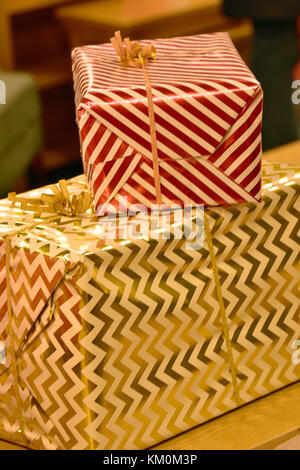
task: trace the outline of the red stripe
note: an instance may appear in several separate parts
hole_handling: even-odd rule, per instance
[[[175,97],[176,102],[194,116],[201,122],[203,122],[209,127],[222,136],[226,135],[225,134],[227,129],[225,129],[219,125],[217,123],[207,116],[200,110],[187,101],[185,97],[179,96],[181,97]],[[181,91],[186,92],[188,98],[190,96],[196,99],[201,105],[204,98],[203,92],[198,93],[194,90],[182,85],[177,85],[176,88],[179,88]],[[219,114],[217,111],[216,113],[217,117]],[[215,148],[216,142],[214,146]]]
[[[87,120],[80,130],[80,133],[82,141],[84,141],[92,126],[94,122],[94,119],[90,114]]]
[[[121,157],[124,156],[126,152],[129,147],[129,145],[124,141],[123,140],[115,154],[114,158],[116,159]]]
[[[111,194],[114,190],[123,175],[126,171],[132,159],[131,157],[126,157],[119,168],[116,171],[114,167],[118,165],[121,160],[112,160],[103,165],[102,170],[96,179],[93,184],[94,190],[94,194],[96,194],[98,189],[108,176],[113,172],[115,173],[113,177],[103,191],[96,202],[98,206],[99,200],[103,204],[110,198]],[[140,165],[140,161],[138,161],[136,166]],[[130,159],[130,161],[127,160]]]
[[[234,170],[229,176],[234,180],[240,175],[256,160],[259,155],[261,151],[261,142],[259,142],[257,146],[255,148],[249,155],[239,166],[239,167]],[[243,187],[247,186],[250,182],[248,179],[249,174],[240,184]],[[243,182],[247,179],[248,182]],[[258,167],[259,169],[259,163],[256,168]]]
[[[246,188],[260,173],[261,172],[259,163],[253,169],[243,180],[240,184],[242,187]],[[258,148],[258,150],[257,154],[259,155],[260,151],[260,148]]]
[[[231,198],[235,200],[240,200],[241,198],[240,194],[236,193],[234,190],[218,177],[216,175],[214,172],[214,168],[212,166],[212,172],[208,169],[197,160],[191,159],[189,162],[197,171],[198,174],[202,174],[205,176],[224,192]],[[225,203],[221,196],[216,193],[210,188],[208,187],[200,180],[193,174],[184,169],[189,179],[204,192],[218,203]],[[174,166],[180,172],[184,174],[182,171],[182,167],[177,162],[172,162],[172,166]]]
[[[154,98],[154,103],[171,115],[180,122],[184,124],[211,145],[215,148],[219,143],[208,134],[169,106],[165,103],[159,102]],[[130,122],[132,122],[137,126],[144,130],[149,136],[149,142],[150,140],[150,130],[149,123],[142,120],[122,104],[122,102],[117,102],[119,103],[113,107],[118,112]],[[178,146],[174,142],[170,141],[167,137],[156,130],[156,134],[157,140],[165,145],[175,152],[181,157],[187,156],[187,152],[184,151]],[[191,141],[191,143],[198,153],[202,155],[207,155],[207,150],[197,142]],[[108,113],[109,118],[106,118],[109,123],[115,120],[116,124],[115,124],[117,128],[122,129],[125,125],[124,123],[112,116]],[[170,157],[160,149],[158,149],[159,157],[163,159],[169,159]],[[104,110],[97,106],[95,109],[96,113],[103,117]],[[142,97],[146,97],[146,90],[138,90]],[[161,117],[156,114],[154,119],[158,122],[161,121]],[[99,98],[102,94],[97,93],[94,95]],[[161,125],[170,127],[169,123]],[[144,148],[149,149],[149,146],[144,145]],[[150,152],[151,150],[151,144],[150,146]],[[150,143],[147,141],[143,141],[145,142]]]
[[[194,99],[199,102],[209,110],[213,113],[219,117],[224,121],[230,126],[233,123],[234,119],[233,117],[226,113],[226,111],[216,105],[211,101],[204,95],[199,96],[196,92],[193,96]],[[183,92],[185,88],[183,85],[179,85]]]
[[[255,197],[258,201],[261,201],[261,195],[258,199],[257,196],[257,195],[261,190],[261,188],[262,184],[261,179],[250,192],[251,196]]]
[[[261,125],[260,122],[257,126],[249,136],[244,140],[243,141],[240,146],[235,149],[224,162],[220,165],[219,169],[224,171],[225,172],[236,160],[238,158],[245,152],[247,152],[247,151],[252,144],[259,136],[261,132]],[[235,175],[238,175],[242,173],[242,169],[245,165],[244,161],[243,164],[239,165],[236,169],[235,171]],[[237,136],[235,139],[237,140],[240,136]],[[249,126],[250,128],[250,123]]]
[[[262,111],[262,101],[260,100],[251,113],[247,120],[242,122],[235,132],[232,134],[225,140],[223,142],[213,155],[209,157],[209,161],[213,163],[217,161],[220,156],[247,131]],[[248,148],[254,140],[249,137],[243,141],[243,142],[236,150],[232,152],[226,160],[221,164],[219,168],[225,171],[242,153],[245,149],[247,144]],[[254,98],[244,109],[242,114],[238,116],[235,124],[242,120],[243,116],[246,112],[250,106],[253,106]],[[259,133],[261,130],[261,122],[256,129]],[[258,97],[256,95],[255,99]]]
[[[191,138],[186,134],[158,114],[156,112],[155,117],[155,122],[175,135],[184,142],[192,148],[199,154],[205,154],[206,150],[196,141]],[[132,96],[120,90],[116,93],[124,99],[132,100],[131,104],[142,112],[148,117],[148,107],[142,101],[138,102],[132,98]],[[168,146],[174,151],[183,156],[191,156],[185,151],[176,145],[170,140],[168,144],[162,140],[161,134],[157,132],[157,137],[160,136],[158,140]],[[200,128],[198,132],[201,132]]]
[[[242,109],[242,106],[238,104],[234,101],[226,94],[226,90],[222,91],[221,91],[216,88],[213,91],[211,86],[205,83],[201,82],[200,87],[210,92],[214,92],[217,97],[220,101],[237,113],[240,113]]]
[[[86,163],[89,160],[94,150],[99,142],[102,138],[106,130],[106,127],[102,124],[100,124],[90,142],[86,148],[85,159]],[[94,117],[94,122],[96,121]]]
[[[191,129],[197,136],[201,138],[215,149],[219,142],[200,127],[196,124],[184,116],[167,104],[167,101],[164,101],[155,97],[154,98],[155,104],[179,122],[179,124],[182,123],[187,129]],[[153,88],[167,95],[169,92],[169,96],[178,104],[191,113],[200,120],[199,126],[201,126],[201,120],[204,122],[208,122],[207,118],[199,111],[184,101],[184,98],[179,96],[160,86],[156,86]],[[202,155],[204,155],[208,152],[205,151],[205,153],[201,152]]]
[[[137,173],[140,177],[146,181],[154,187],[154,178],[142,169],[141,165],[138,169]],[[171,190],[161,183],[161,191],[164,196],[171,201],[175,201],[176,197]],[[133,178],[128,182],[132,187],[136,187],[136,183]],[[155,204],[156,202],[155,196],[151,195],[151,198],[148,199],[152,201],[150,202]],[[150,168],[151,166],[151,171],[153,168],[152,163],[148,161],[148,158],[145,162]],[[160,169],[160,174],[162,174],[161,171]]]
[[[111,133],[105,144],[101,150],[100,154],[101,158],[101,162],[105,161],[107,155],[111,149],[117,139],[117,137],[115,134]]]

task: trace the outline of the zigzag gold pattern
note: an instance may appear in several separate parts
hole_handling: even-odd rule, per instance
[[[35,330],[18,358],[22,411],[26,423],[25,434],[32,448],[49,449],[142,449],[222,414],[236,406],[232,398],[232,386],[207,245],[197,250],[186,250],[185,239],[140,239],[121,244],[120,240],[103,242],[94,233],[99,224],[93,214],[80,217],[62,217],[48,225],[42,214],[39,227],[14,237],[12,245],[11,278],[14,335],[17,350],[33,324]],[[220,276],[240,394],[243,404],[300,379],[300,366],[292,363],[292,341],[300,339],[299,304],[300,275],[299,270],[299,187],[296,168],[288,167],[288,183],[277,183],[287,169],[268,164],[264,166],[264,176],[276,182],[277,186],[265,189],[262,204],[251,203],[211,209],[207,212]],[[7,363],[0,366],[0,437],[20,442],[20,437],[9,357]],[[4,234],[28,220],[29,215],[13,207],[5,200],[0,202],[0,230]],[[0,335],[8,347],[4,246],[0,243]],[[74,275],[57,285],[62,278],[66,264],[71,266],[79,260],[81,268]],[[71,191],[82,190],[84,180],[80,177],[71,181]],[[51,304],[55,306],[54,316],[50,316]]]

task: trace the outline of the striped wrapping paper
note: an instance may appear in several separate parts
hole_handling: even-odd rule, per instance
[[[24,433],[29,447],[47,449],[143,449],[220,415],[236,407],[232,394],[232,381],[207,243],[202,248],[186,250],[186,240],[171,238],[120,240],[100,240],[106,219],[88,213],[75,217],[60,217],[50,223],[42,214],[35,229],[25,230],[12,240],[11,277],[14,340],[19,374],[22,415],[25,422]],[[300,376],[300,363],[293,361],[296,341],[300,340],[299,303],[300,273],[299,266],[300,168],[270,163],[263,166],[264,184],[262,203],[249,203],[211,208],[207,212],[221,283],[241,402],[245,404],[298,380]],[[5,364],[0,364],[0,438],[22,443],[10,357],[8,352]],[[0,231],[2,235],[31,222],[33,215],[3,200],[0,204]],[[0,339],[5,342],[7,353],[9,347],[4,245],[0,239]],[[86,187],[85,177],[78,177],[69,183],[71,195]],[[80,268],[65,278],[64,273],[77,263]],[[30,196],[38,197],[43,190],[34,190]],[[33,330],[33,334],[24,343],[27,333]]]
[[[156,60],[149,61],[146,67],[151,82],[154,105],[160,176],[163,203],[169,206],[188,204],[222,205],[245,201],[259,201],[261,197],[261,139],[262,91],[258,82],[239,56],[226,32],[153,41],[157,52]],[[126,204],[142,204],[148,208],[156,202],[148,111],[145,86],[141,69],[121,67],[110,43],[76,48],[72,53],[76,108],[82,148],[82,157],[86,176],[99,214],[113,210],[123,210]],[[141,41],[144,45],[150,41]]]

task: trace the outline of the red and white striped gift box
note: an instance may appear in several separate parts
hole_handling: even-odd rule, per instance
[[[157,58],[148,62],[146,69],[151,82],[154,107],[162,202],[168,206],[188,204],[222,205],[246,201],[259,201],[261,196],[261,144],[262,90],[259,83],[237,53],[227,33],[208,34],[151,41],[157,50]],[[76,104],[84,167],[98,214],[109,212],[109,207],[121,210],[125,201],[130,204],[142,204],[149,208],[156,203],[149,121],[146,91],[142,70],[138,68],[122,67],[111,44],[102,44],[75,48],[72,54]],[[149,44],[149,40],[140,44]]]

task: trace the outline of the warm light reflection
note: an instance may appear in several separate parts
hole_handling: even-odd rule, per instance
[[[61,243],[66,243],[68,242],[68,238],[66,236],[62,235],[61,235],[56,239]]]
[[[174,227],[181,226],[184,224],[182,222],[178,222],[171,225]]]
[[[282,178],[278,181],[281,185],[282,184],[288,182],[288,178],[286,177]]]
[[[91,234],[92,233],[96,235],[102,233],[103,233],[103,227],[98,225],[96,227],[91,230]]]
[[[79,249],[82,250],[87,250],[89,246],[88,244],[82,244],[84,245],[80,245]]]

